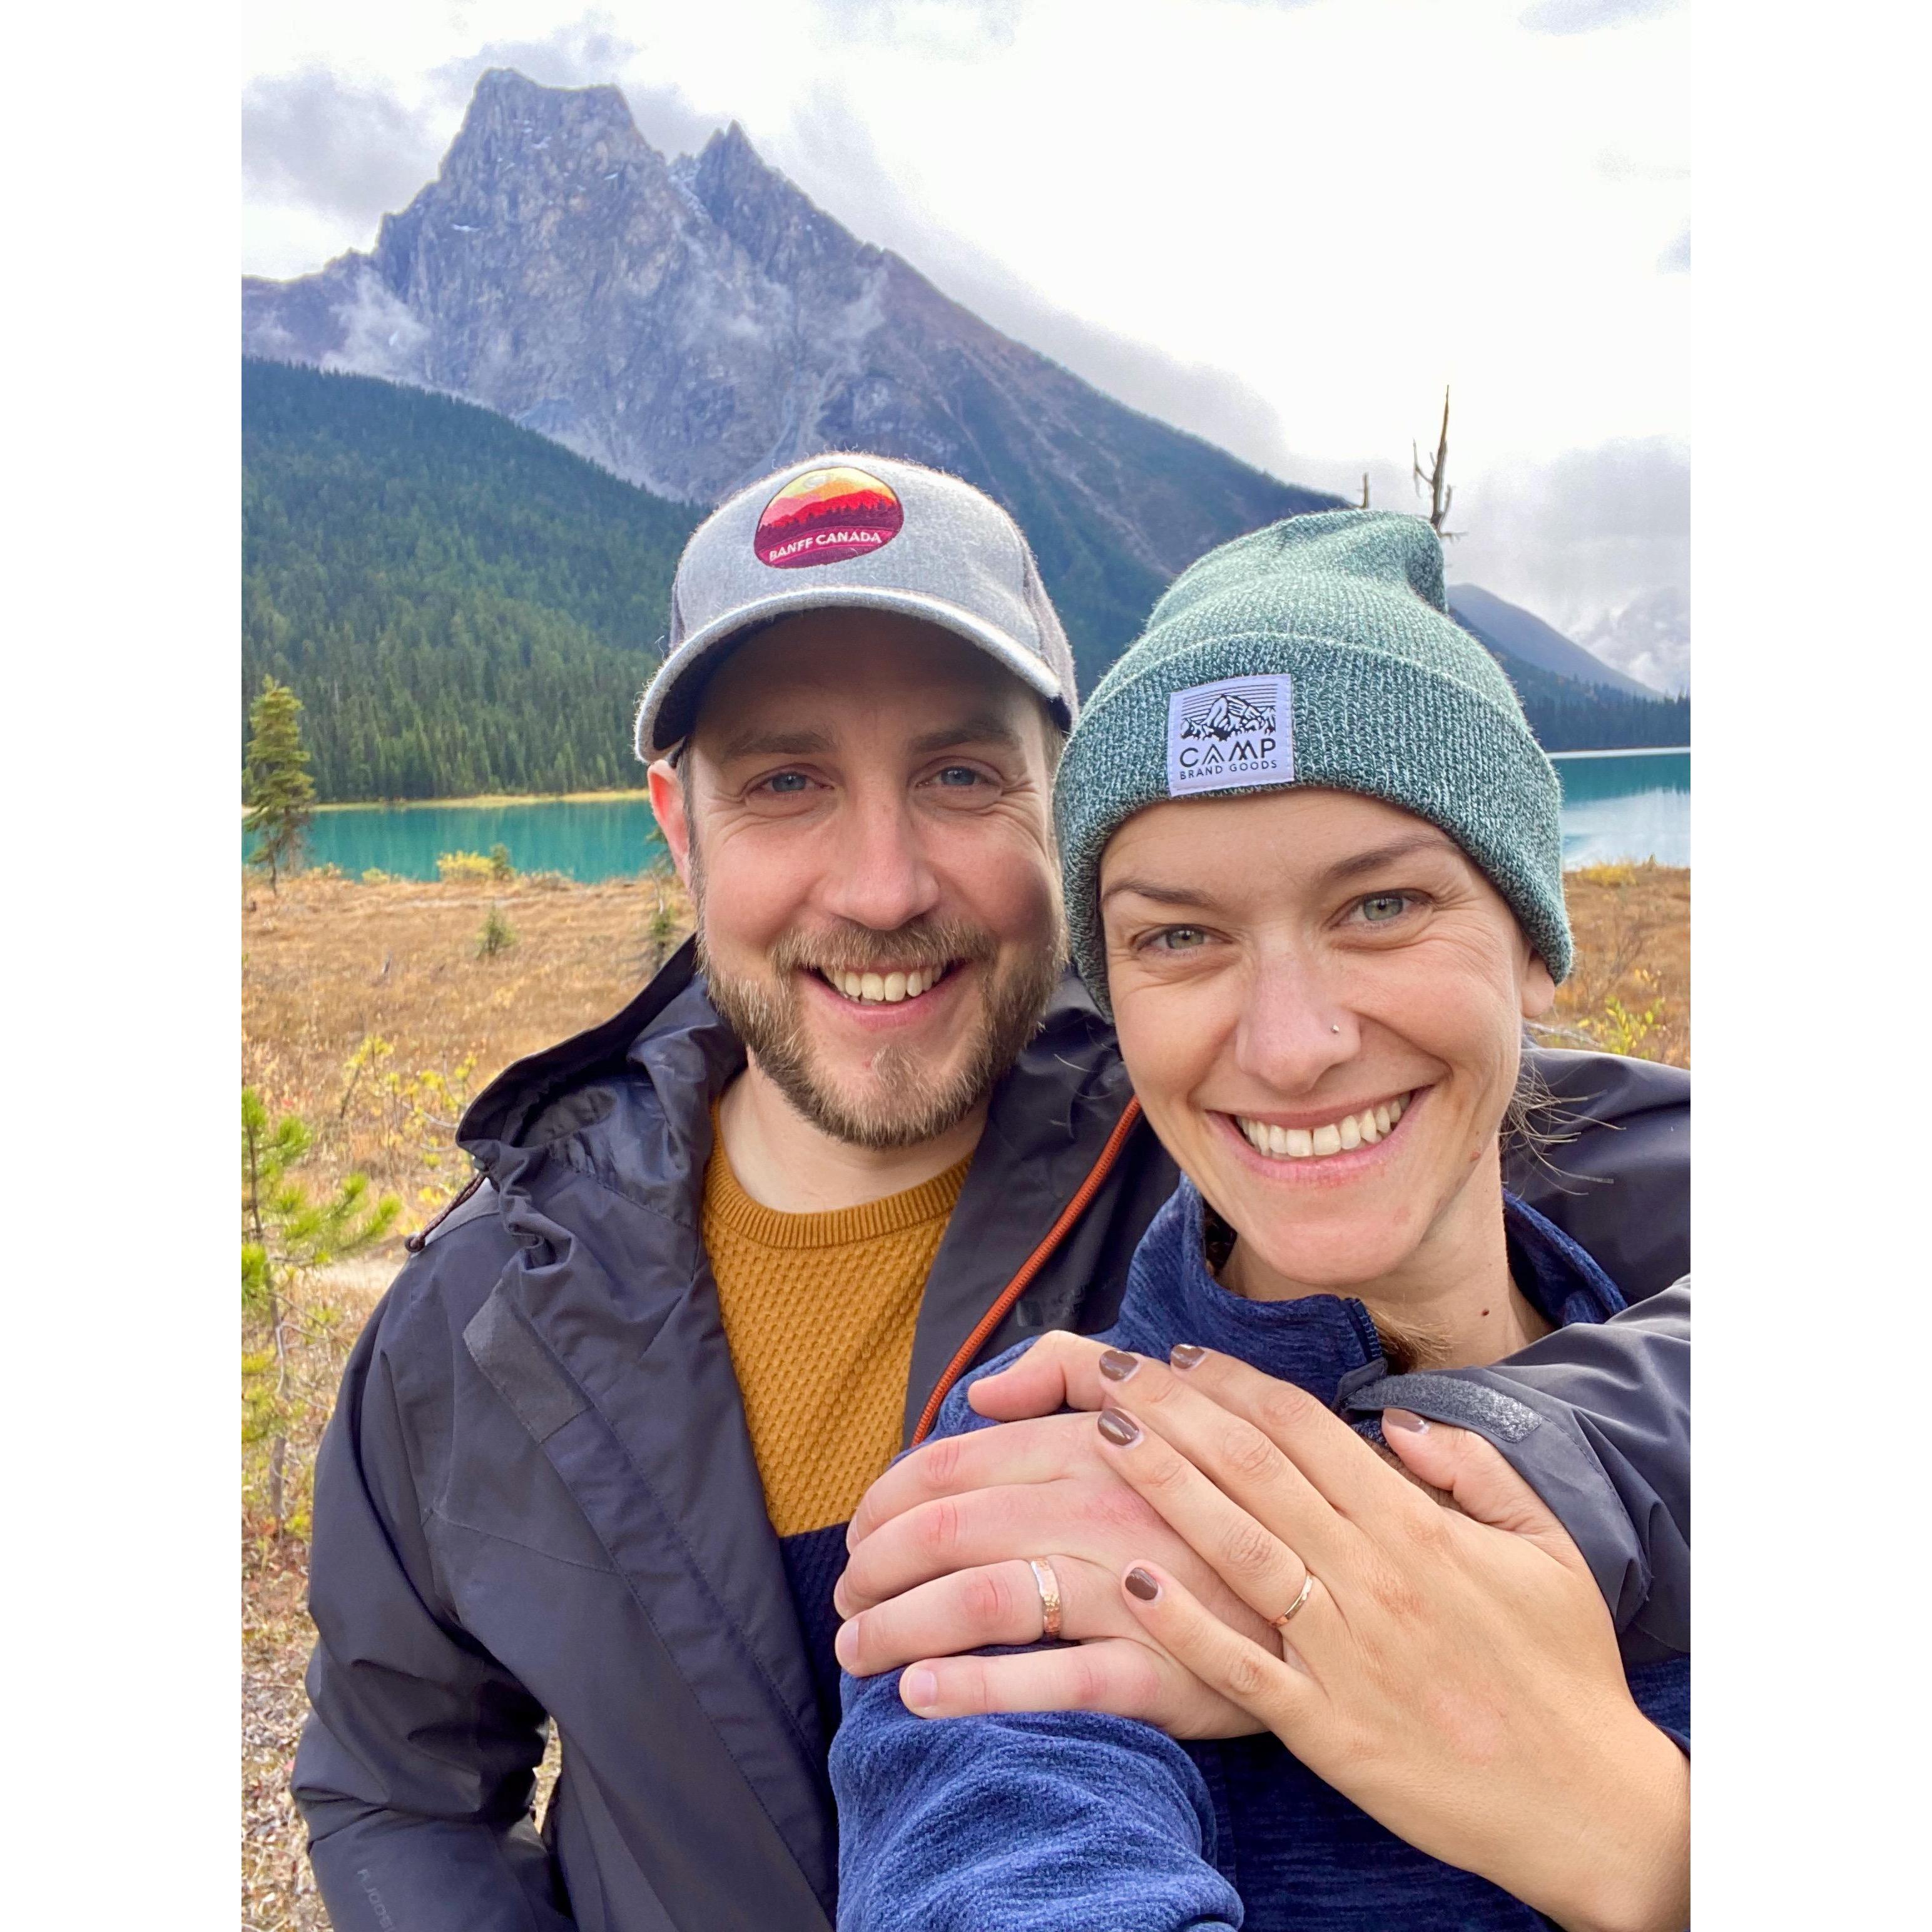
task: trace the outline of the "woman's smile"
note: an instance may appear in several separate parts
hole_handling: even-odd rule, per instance
[[[1258,1154],[1272,1160],[1324,1159],[1366,1145],[1372,1148],[1390,1137],[1415,1096],[1412,1091],[1406,1091],[1344,1112],[1328,1111],[1325,1118],[1313,1124],[1243,1114],[1226,1114]]]

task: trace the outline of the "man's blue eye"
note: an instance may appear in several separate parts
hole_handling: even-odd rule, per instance
[[[805,788],[809,782],[805,775],[799,772],[784,772],[776,776],[767,782],[770,789],[776,794],[794,794]]]
[[[977,784],[981,782],[982,774],[975,768],[964,766],[946,767],[937,776],[940,784],[955,788]]]

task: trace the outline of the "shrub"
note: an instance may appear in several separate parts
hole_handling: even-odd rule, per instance
[[[1588,884],[1606,888],[1625,887],[1635,882],[1638,869],[1633,862],[1620,861],[1597,863],[1572,868],[1571,876]]]
[[[495,881],[506,882],[514,879],[516,875],[506,844],[499,842],[491,848],[488,857],[491,876]]]
[[[439,878],[444,883],[494,881],[497,876],[493,862],[490,856],[474,852],[461,851],[440,854],[437,861]]]
[[[504,917],[500,906],[492,904],[479,938],[477,957],[485,959],[494,958],[518,943],[513,931]]]

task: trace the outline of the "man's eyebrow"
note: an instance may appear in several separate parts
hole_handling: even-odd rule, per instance
[[[975,713],[950,725],[938,728],[914,740],[910,748],[915,754],[926,754],[968,744],[992,745],[1010,749],[1019,749],[1022,742],[1019,734],[1009,719],[995,712]]]
[[[726,740],[717,754],[720,763],[750,756],[801,757],[824,754],[832,750],[832,741],[822,734],[808,731],[767,731],[754,728],[740,732]]]

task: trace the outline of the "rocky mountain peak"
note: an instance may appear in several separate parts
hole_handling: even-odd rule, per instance
[[[690,166],[688,181],[696,201],[765,273],[788,285],[801,273],[842,271],[848,299],[858,293],[851,272],[882,262],[884,252],[862,243],[818,207],[785,176],[765,163],[736,122],[712,135]]]
[[[381,226],[376,246],[290,282],[244,281],[244,352],[422,385],[492,408],[665,497],[709,503],[786,462],[826,449],[872,449],[952,470],[1005,503],[1028,532],[1089,674],[1126,639],[1166,580],[1215,542],[1298,511],[1334,506],[1339,500],[1286,485],[1201,441],[1126,408],[949,301],[902,260],[860,241],[764,160],[736,123],[672,164],[645,141],[616,88],[549,88],[500,68],[484,75],[436,179]]]

